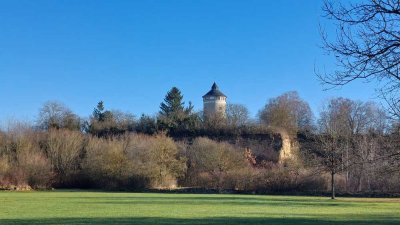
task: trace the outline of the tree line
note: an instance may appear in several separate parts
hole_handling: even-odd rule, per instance
[[[217,115],[204,117],[201,112],[195,112],[191,103],[185,105],[181,91],[175,87],[167,93],[157,116],[142,115],[138,118],[129,113],[106,109],[103,102],[99,102],[88,119],[84,120],[63,104],[49,101],[41,107],[35,124],[15,123],[0,132],[0,187],[4,189],[61,187],[66,188],[96,188],[118,190],[141,190],[151,188],[167,188],[186,187],[218,190],[231,190],[264,193],[279,192],[296,192],[319,193],[333,191],[356,193],[393,193],[399,191],[399,124],[387,116],[385,110],[375,103],[356,101],[344,98],[333,98],[326,101],[317,120],[308,105],[296,92],[288,92],[268,100],[266,104],[259,112],[256,120],[250,119],[247,107],[237,104],[228,104],[226,116]],[[279,152],[282,147],[282,131],[290,137],[292,147],[298,146],[293,153],[295,157],[283,161],[279,160]]]

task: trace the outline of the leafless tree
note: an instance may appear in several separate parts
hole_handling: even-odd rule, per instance
[[[326,130],[333,129],[341,135],[350,137],[352,135],[366,134],[370,132],[383,134],[387,130],[389,125],[387,116],[384,110],[375,103],[373,102],[368,102],[356,101],[340,97],[331,99],[325,102],[320,113],[319,126],[321,132],[325,132]]]
[[[79,117],[75,114],[67,107],[62,103],[54,101],[49,101],[44,104],[39,111],[38,126],[43,129],[48,130],[53,128],[58,129],[64,128],[71,130],[80,130],[80,121]]]
[[[356,136],[353,141],[354,145],[354,151],[352,154],[355,158],[353,161],[357,162],[357,166],[354,168],[354,172],[357,174],[356,179],[356,185],[355,189],[359,192],[363,191],[363,187],[366,186],[367,191],[371,191],[371,183],[374,178],[373,176],[376,174],[379,164],[383,164],[385,163],[380,156],[381,151],[384,147],[382,142],[386,138],[381,135],[372,133],[361,135]]]
[[[331,178],[331,199],[335,199],[336,190],[335,189],[335,175],[341,172],[344,164],[342,154],[344,146],[346,145],[344,139],[338,135],[334,133],[326,133],[318,136],[318,143],[319,148],[315,152],[319,161],[319,167],[321,171],[328,172]]]
[[[235,127],[242,126],[246,124],[249,120],[249,110],[244,105],[240,104],[229,104],[227,105],[226,114],[228,125]]]
[[[48,134],[46,145],[46,152],[47,156],[51,162],[52,167],[58,176],[58,182],[61,184],[68,181],[71,176],[76,174],[80,162],[79,157],[82,151],[84,142],[84,137],[81,133],[77,131],[59,130],[51,130]]]
[[[271,98],[265,106],[259,113],[259,117],[261,122],[271,127],[278,128],[282,128],[286,130],[290,135],[295,135],[298,130],[309,130],[312,126],[313,115],[308,103],[300,98],[297,92],[294,91],[285,93],[275,98]]]
[[[188,151],[189,164],[191,165],[188,172],[196,173],[198,178],[203,174],[210,176],[212,181],[215,181],[214,187],[218,189],[218,190],[222,190],[224,186],[224,179],[228,173],[233,170],[238,169],[244,168],[249,164],[247,164],[242,152],[231,145],[227,143],[219,143],[206,138],[197,138],[192,145]],[[200,181],[202,186],[208,185],[203,182],[205,181]]]
[[[355,80],[360,79],[368,81],[379,81],[378,89],[383,98],[387,101],[393,115],[400,117],[400,0],[366,0],[353,3],[344,3],[340,1],[334,1],[326,0],[323,8],[324,16],[335,23],[337,27],[336,32],[336,37],[332,38],[322,29],[321,33],[324,49],[329,53],[335,56],[338,67],[335,71],[324,73],[317,72],[318,76],[323,83],[333,86],[338,86],[345,85]]]
[[[367,102],[355,101],[343,98],[336,98],[328,100],[324,105],[318,121],[320,137],[318,137],[321,150],[321,158],[329,161],[321,161],[324,168],[329,168],[330,172],[341,173],[345,174],[346,189],[350,188],[350,185],[356,183],[357,188],[352,188],[355,190],[361,190],[362,182],[367,175],[367,171],[372,171],[372,160],[382,147],[378,141],[386,132],[388,124],[386,115],[382,109],[372,102]],[[333,156],[338,157],[336,161],[333,160]],[[339,166],[333,162],[340,162]]]

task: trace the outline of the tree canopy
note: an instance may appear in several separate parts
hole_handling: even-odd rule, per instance
[[[186,130],[190,130],[194,125],[196,121],[196,116],[193,112],[193,106],[190,101],[189,104],[186,108],[183,100],[183,96],[181,92],[177,87],[173,87],[170,91],[168,91],[163,101],[160,105],[160,109],[158,119],[158,124],[160,129],[165,130],[170,133],[174,133],[178,132],[183,129]]]
[[[300,98],[297,92],[287,92],[277,97],[269,99],[269,100],[263,109],[259,113],[259,117],[261,122],[273,128],[281,128],[290,134],[294,135],[300,130],[305,130],[310,129],[312,125],[313,115],[311,110],[309,106],[305,101]]]

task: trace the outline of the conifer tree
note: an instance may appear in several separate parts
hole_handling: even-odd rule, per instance
[[[189,130],[192,126],[193,122],[193,106],[190,101],[188,107],[185,107],[185,103],[183,100],[183,96],[181,92],[177,87],[173,87],[166,95],[163,102],[160,104],[160,108],[158,120],[158,124],[160,129],[167,131],[171,134],[171,133],[175,133],[179,131],[185,130]]]
[[[167,93],[167,94],[160,106],[160,113],[162,116],[166,116],[168,117],[174,114],[181,113],[179,112],[184,112],[184,107],[183,96],[178,88],[174,87]]]

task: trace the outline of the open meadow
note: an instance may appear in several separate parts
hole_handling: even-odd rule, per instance
[[[262,196],[252,195],[177,194],[127,193],[60,191],[52,192],[0,192],[0,224],[141,224],[145,225],[150,224],[170,225],[175,224],[205,224],[218,225],[229,224],[233,225],[240,224],[260,225],[265,224],[394,224],[400,224],[400,199],[356,198],[340,198],[336,200],[331,200],[325,197]]]

